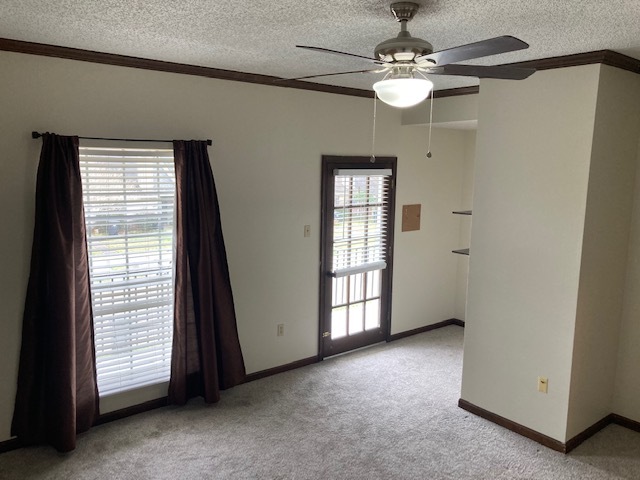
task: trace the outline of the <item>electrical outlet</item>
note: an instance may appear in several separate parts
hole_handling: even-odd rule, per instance
[[[547,377],[538,376],[538,391],[542,393],[548,393],[548,381]]]
[[[278,324],[277,327],[277,336],[284,336],[284,324]]]
[[[304,237],[310,237],[310,225],[304,225]]]

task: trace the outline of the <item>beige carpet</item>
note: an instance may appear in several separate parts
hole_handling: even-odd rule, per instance
[[[168,407],[94,428],[80,438],[76,452],[61,456],[49,447],[26,448],[0,455],[0,479],[454,479],[518,479],[579,480],[640,479],[640,434],[612,424],[566,456],[550,450],[458,408],[461,369],[463,328],[452,326],[334,358],[321,363],[237,387],[224,393],[220,404],[207,407],[197,400],[182,408]]]

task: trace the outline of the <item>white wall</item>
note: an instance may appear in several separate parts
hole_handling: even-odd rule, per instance
[[[538,72],[527,80],[515,82],[495,80],[481,81],[479,100],[470,263],[462,389],[462,399],[561,441],[565,441],[574,330],[589,168],[600,66],[591,65]],[[537,376],[549,377],[549,394],[537,393]]]
[[[442,127],[458,127],[467,126],[475,128],[478,117],[478,101],[479,97],[477,94],[456,96],[438,98],[437,91],[434,96],[433,117],[433,124]],[[428,125],[430,118],[430,102],[427,100],[414,107],[403,110],[402,115],[402,125]]]
[[[457,132],[465,147],[462,171],[463,177],[459,202],[451,205],[449,210],[468,210],[472,208],[476,129],[478,116],[478,94],[438,98],[436,92],[433,109],[433,121],[434,131],[440,133],[444,131]],[[461,255],[455,255],[457,266],[455,293],[455,306],[452,318],[465,320],[469,260],[467,256]],[[402,111],[402,125],[428,126],[430,118],[430,104],[428,100],[416,106]],[[450,246],[449,250],[469,247],[472,218],[468,216],[453,216],[457,219],[459,226],[458,238]]]
[[[455,314],[455,299],[457,284],[457,255],[451,253],[458,243],[459,227],[458,218],[450,213],[459,205],[459,198],[468,165],[466,156],[469,139],[468,132],[454,130],[434,129],[432,135],[432,158],[426,159],[426,139],[429,131],[423,127],[403,127],[401,131],[400,152],[405,152],[402,158],[411,159],[404,162],[405,168],[398,167],[396,229],[395,240],[393,294],[393,318],[403,318],[402,322],[392,322],[392,334],[453,318]],[[421,227],[419,231],[401,232],[401,205],[421,203]],[[399,268],[407,268],[411,264],[412,275],[398,275]],[[433,276],[441,271],[439,279]]]
[[[640,175],[637,170],[635,181],[635,196],[632,217],[632,226],[629,244],[629,252],[627,268],[626,284],[619,344],[617,371],[613,404],[613,412],[638,422],[640,422]],[[640,142],[638,148],[637,164],[640,168]],[[636,91],[640,96],[640,86],[636,86]],[[640,103],[636,100],[636,106]]]
[[[372,100],[343,96],[10,53],[0,51],[0,201],[0,269],[0,329],[0,441],[8,439],[17,377],[22,312],[28,275],[33,223],[35,176],[41,142],[29,138],[32,130],[91,136],[139,138],[214,138],[210,154],[218,191],[237,312],[240,339],[248,373],[266,369],[316,355],[318,328],[318,284],[321,154],[366,155],[370,152]],[[423,230],[403,234],[397,221],[394,274],[392,332],[400,332],[452,317],[455,300],[456,259],[448,252],[458,236],[458,223],[448,212],[459,200],[464,150],[463,133],[434,131],[432,160],[426,160],[424,129],[400,127],[400,111],[381,106],[378,111],[377,155],[398,155],[397,219],[403,202],[423,204]],[[277,323],[285,323],[285,337],[276,337]],[[303,238],[304,224],[311,225],[311,238]]]
[[[473,185],[476,141],[476,133],[474,129],[466,133],[466,139],[462,186],[459,205],[454,210],[472,210],[473,204]],[[462,255],[458,255],[457,259],[456,296],[454,317],[461,320],[466,320],[466,308],[469,262],[469,257]],[[460,231],[457,248],[465,248],[470,246],[471,229],[473,216],[459,216]]]
[[[608,66],[602,66],[599,81],[588,188],[573,353],[567,438],[572,438],[612,412],[622,309],[627,266],[627,257],[640,126],[640,75]]]

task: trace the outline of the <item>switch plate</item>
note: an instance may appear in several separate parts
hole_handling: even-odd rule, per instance
[[[542,393],[548,393],[548,381],[547,377],[538,376],[538,391]]]
[[[277,336],[284,336],[284,324],[282,323],[277,325]]]
[[[304,237],[310,237],[310,225],[304,225]]]

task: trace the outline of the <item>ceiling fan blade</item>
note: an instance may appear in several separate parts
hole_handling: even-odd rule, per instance
[[[440,51],[419,57],[414,60],[418,63],[429,61],[434,61],[436,66],[441,66],[463,61],[529,48],[528,44],[512,36],[502,36]]]
[[[471,76],[481,78],[507,79],[514,80],[520,80],[525,79],[532,75],[536,70],[532,68],[525,68],[506,66],[489,66],[471,65],[451,64],[453,65],[438,66],[425,69],[426,74],[462,76]]]
[[[275,80],[274,83],[278,83],[283,82],[297,80],[302,80],[314,78],[333,76],[338,75],[342,75],[360,73],[378,73],[384,70],[373,69],[375,70],[362,70],[341,72],[313,75],[291,78],[284,78]]]
[[[328,49],[320,47],[306,46],[300,45],[296,45],[296,47],[324,53],[329,53],[333,54],[349,56],[358,58],[370,61],[376,63],[383,63],[378,60],[374,58],[367,57],[355,54]]]

